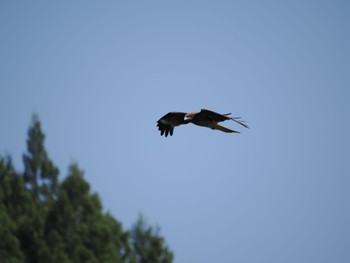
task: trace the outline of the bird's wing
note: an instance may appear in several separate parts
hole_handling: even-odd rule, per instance
[[[171,137],[172,133],[173,134],[174,127],[170,125],[166,125],[160,122],[158,122],[157,127],[158,125],[158,129],[160,132],[161,137],[164,133],[165,135],[165,137],[167,137],[169,133]]]
[[[201,109],[201,110],[198,115],[199,118],[201,118],[205,119],[209,121],[213,121],[220,122],[231,119],[231,118],[226,115],[228,115],[231,113],[225,114],[220,114],[213,111],[212,111],[205,109]]]
[[[214,129],[222,131],[228,133],[239,133],[238,131],[232,130],[218,124],[217,124],[213,126],[212,125],[212,129]]]
[[[202,109],[200,113],[202,116],[202,118],[207,118],[208,120],[220,122],[227,120],[232,120],[246,128],[250,128],[245,124],[244,121],[240,120],[240,117],[229,117],[228,115],[232,114],[230,113],[224,114],[220,114],[206,109]]]
[[[161,137],[164,133],[166,138],[170,133],[170,136],[172,136],[174,131],[174,127],[177,126],[184,124],[187,124],[188,122],[184,120],[184,115],[185,117],[186,113],[180,112],[169,112],[157,121],[158,130],[161,132]]]

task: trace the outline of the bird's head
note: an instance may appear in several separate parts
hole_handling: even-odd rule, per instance
[[[187,113],[184,117],[184,121],[188,122],[192,121],[192,120],[194,117],[196,113],[194,112],[190,113]]]

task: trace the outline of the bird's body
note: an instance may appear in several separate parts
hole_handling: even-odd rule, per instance
[[[189,113],[179,112],[170,112],[162,117],[157,122],[157,126],[161,133],[161,135],[165,134],[165,137],[173,135],[174,127],[185,124],[192,123],[199,126],[206,127],[213,129],[219,130],[228,133],[239,133],[238,131],[232,130],[222,126],[217,123],[227,120],[232,120],[247,128],[249,127],[242,122],[237,120],[240,118],[228,117],[231,113],[225,114],[220,114],[203,108],[200,112],[193,112]]]

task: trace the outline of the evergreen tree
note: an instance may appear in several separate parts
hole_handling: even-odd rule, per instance
[[[27,152],[23,155],[24,167],[24,173],[17,173],[14,168],[10,157],[0,158],[0,263],[47,263],[88,263],[143,263],[172,262],[173,255],[164,244],[164,239],[160,237],[158,228],[147,227],[141,216],[130,233],[123,230],[121,224],[109,214],[104,212],[99,196],[95,193],[91,193],[90,186],[85,180],[82,172],[76,163],[69,167],[68,175],[61,184],[58,180],[58,170],[49,158],[44,145],[44,137],[38,117],[34,114],[28,131]]]
[[[35,198],[38,198],[42,201],[46,202],[50,202],[55,197],[57,188],[59,170],[57,169],[49,158],[44,146],[44,142],[45,136],[42,131],[40,122],[37,115],[35,113],[32,117],[31,125],[28,131],[27,148],[27,153],[23,155],[24,166],[25,168],[23,177],[27,187],[32,190],[32,192]]]
[[[22,191],[15,192],[17,189],[16,185],[17,185],[20,178],[14,173],[14,171],[11,160],[10,158],[0,158],[0,235],[1,239],[0,246],[0,262],[5,263],[18,263],[23,262],[24,256],[22,252],[20,247],[20,243],[17,237],[16,232],[17,222],[11,219],[18,215],[18,209],[15,205],[19,200],[16,195],[17,194],[21,195]]]
[[[121,225],[114,218],[107,214],[103,214],[100,200],[97,194],[91,194],[89,184],[83,179],[83,173],[76,164],[71,164],[68,175],[62,183],[58,194],[58,198],[49,216],[47,228],[47,233],[52,229],[56,229],[66,245],[66,254],[76,262],[122,262],[127,259],[128,234],[122,230]]]
[[[133,245],[135,255],[139,263],[171,263],[173,259],[173,254],[169,250],[165,244],[164,239],[160,235],[160,231],[159,227],[154,228],[146,224],[145,220],[141,214],[136,223],[133,227],[131,233],[131,241]]]

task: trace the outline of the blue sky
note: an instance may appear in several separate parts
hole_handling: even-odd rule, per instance
[[[176,263],[215,262],[270,262],[349,262],[350,224],[350,126],[349,122],[350,102],[350,4],[345,1],[44,1],[0,1],[0,92],[0,152],[12,155],[18,169],[22,169],[21,156],[26,149],[26,135],[32,112],[38,113],[46,136],[46,147],[50,157],[60,169],[61,179],[67,174],[67,167],[72,162],[78,162],[93,190],[99,193],[105,210],[111,212],[127,229],[135,222],[139,213],[143,213],[150,224],[158,224],[175,256]],[[176,128],[173,137],[160,137],[155,122],[168,111],[197,111],[202,108],[240,116],[252,127],[248,130],[232,122],[224,122],[225,126],[239,130],[241,134],[227,134],[191,125]]]

